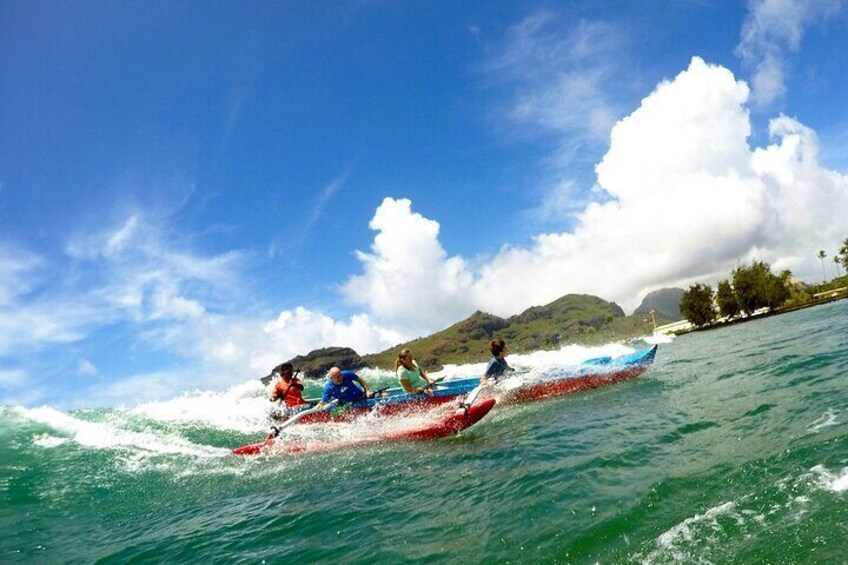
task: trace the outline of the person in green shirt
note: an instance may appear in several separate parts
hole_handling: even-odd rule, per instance
[[[419,368],[418,364],[413,358],[411,351],[409,349],[405,349],[400,352],[396,361],[396,371],[400,384],[407,393],[425,393],[432,397],[433,394],[431,387],[433,383],[423,370]]]

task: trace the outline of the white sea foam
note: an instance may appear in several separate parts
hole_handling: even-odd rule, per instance
[[[752,493],[710,508],[704,512],[685,519],[662,534],[652,542],[654,548],[647,556],[637,555],[633,556],[645,563],[688,562],[708,563],[723,560],[721,540],[728,520],[732,520],[734,528],[738,528],[743,536],[756,536],[760,532],[767,531],[782,523],[799,524],[812,510],[816,502],[816,492],[827,491],[841,493],[848,489],[848,466],[837,473],[821,465],[816,465],[807,472],[778,480],[774,485],[777,492],[783,494],[763,512],[760,493]]]
[[[176,435],[145,431],[141,432],[126,430],[106,422],[89,422],[47,406],[31,409],[21,408],[20,412],[22,416],[34,422],[40,423],[52,428],[69,439],[83,446],[96,449],[127,449],[141,453],[161,455],[186,455],[201,458],[218,457],[229,453],[229,450],[196,444]]]
[[[200,425],[211,428],[242,433],[253,433],[263,430],[267,425],[266,417],[270,403],[264,393],[264,386],[256,379],[236,386],[223,392],[203,391],[190,392],[170,400],[143,404],[131,409],[130,413],[160,422],[187,425]]]
[[[643,563],[649,564],[659,562],[665,562],[669,560],[676,562],[690,562],[696,560],[693,552],[703,550],[705,546],[714,540],[717,533],[721,532],[723,528],[717,519],[722,516],[729,516],[738,524],[744,524],[744,518],[741,513],[737,512],[735,502],[730,501],[710,508],[702,514],[696,514],[677,524],[659,536],[656,540],[657,548],[644,558]]]
[[[181,425],[198,425],[203,427],[248,434],[265,432],[268,427],[267,414],[271,405],[259,381],[242,384],[221,393],[208,391],[188,393],[168,401],[147,403],[131,409],[129,413],[158,422]],[[433,419],[436,415],[430,412],[409,415],[403,418],[383,418],[378,409],[349,423],[300,424],[288,427],[285,433],[287,438],[293,441],[304,443],[344,442],[371,438],[402,429],[411,429]],[[374,377],[363,372],[363,378]]]
[[[667,344],[672,343],[676,336],[672,335],[654,335],[650,336],[645,336],[640,339],[645,342],[652,345],[661,344]]]
[[[780,479],[774,484],[775,492],[767,495],[775,500],[765,511],[761,506],[762,492],[754,492],[710,508],[702,514],[695,514],[672,527],[651,542],[652,549],[647,555],[637,554],[632,556],[643,563],[701,563],[722,562],[728,558],[722,544],[726,524],[731,520],[740,531],[732,536],[756,536],[787,524],[794,528],[817,508],[817,501],[823,492],[842,493],[848,490],[848,466],[835,473],[823,465],[817,465],[806,472]]]
[[[520,369],[528,369],[533,373],[537,373],[576,366],[589,359],[608,356],[614,358],[633,353],[636,349],[618,342],[596,347],[587,347],[575,345],[568,345],[554,351],[538,351],[526,354],[508,354],[507,361],[511,366]],[[488,362],[471,364],[457,365],[446,365],[442,371],[432,374],[436,377],[444,376],[448,378],[464,378],[483,375]]]
[[[842,474],[833,481],[830,486],[831,490],[835,492],[844,492],[848,487],[848,468],[842,470]]]
[[[33,444],[39,447],[46,448],[50,448],[57,447],[66,443],[67,443],[68,439],[54,436],[47,434],[43,434],[33,439]]]
[[[810,469],[816,480],[817,485],[825,490],[840,493],[848,490],[848,467],[843,468],[839,474],[831,471],[822,465],[817,465]]]
[[[807,432],[810,433],[815,433],[824,428],[836,425],[838,421],[836,417],[838,412],[834,412],[832,409],[828,409],[823,415],[808,425]]]
[[[648,545],[652,548],[647,555],[635,554],[632,558],[646,564],[675,562],[690,563],[709,563],[726,561],[730,550],[722,542],[728,539],[728,526],[732,526],[730,534],[733,538],[757,536],[783,524],[799,524],[809,512],[815,501],[814,491],[848,488],[848,468],[839,477],[821,466],[817,466],[799,476],[784,477],[774,483],[775,492],[768,495],[775,500],[767,509],[762,509],[762,492],[753,492],[709,508],[705,511],[686,518],[663,533]]]
[[[334,422],[314,424],[303,424],[287,427],[284,433],[286,441],[305,444],[331,444],[340,446],[350,443],[376,441],[389,434],[419,429],[432,423],[447,413],[456,409],[452,402],[431,408],[409,413],[402,418],[387,418],[380,415],[378,410],[364,415],[350,422]]]

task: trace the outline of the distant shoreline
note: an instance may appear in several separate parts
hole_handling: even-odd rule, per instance
[[[696,327],[684,331],[674,332],[674,335],[683,335],[695,332],[714,330],[742,323],[750,322],[779,315],[834,302],[848,298],[848,292],[834,296],[811,301],[796,305],[779,308],[765,313],[744,317],[737,318],[729,321]]]

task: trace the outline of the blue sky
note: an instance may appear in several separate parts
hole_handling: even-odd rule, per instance
[[[242,382],[293,355],[324,345],[351,345],[366,353],[442,328],[480,309],[507,316],[570,292],[589,292],[633,308],[650,289],[721,278],[740,261],[762,258],[812,281],[822,272],[815,251],[834,251],[848,234],[848,157],[846,9],[841,1],[758,0],[745,3],[694,1],[655,2],[257,2],[253,3],[5,2],[0,9],[0,403],[13,404],[61,403],[70,406],[124,403]]]

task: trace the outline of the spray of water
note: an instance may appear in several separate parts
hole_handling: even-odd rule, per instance
[[[136,458],[167,456],[188,457],[199,460],[227,456],[231,448],[250,440],[259,441],[268,429],[269,402],[266,388],[256,378],[222,391],[192,391],[168,400],[144,403],[135,407],[96,411],[65,412],[49,406],[38,408],[14,408],[16,416],[49,428],[47,433],[42,429],[32,435],[32,445],[44,449],[53,449],[72,444],[91,449],[116,450]],[[295,443],[307,446],[341,447],[374,442],[394,433],[417,429],[455,409],[452,403],[413,413],[400,418],[383,418],[378,410],[351,423],[297,424],[286,429],[283,443]],[[613,358],[634,352],[634,348],[621,344],[611,344],[599,347],[566,346],[559,350],[509,355],[508,362],[521,371],[502,382],[499,394],[520,387],[528,382],[545,378],[579,364],[586,359],[608,356]],[[487,363],[462,365],[449,365],[432,376],[448,380],[481,376]],[[361,370],[362,377],[380,386],[396,383],[393,372],[377,369]],[[310,391],[320,390],[320,383],[308,383]],[[200,439],[214,437],[217,441]]]

